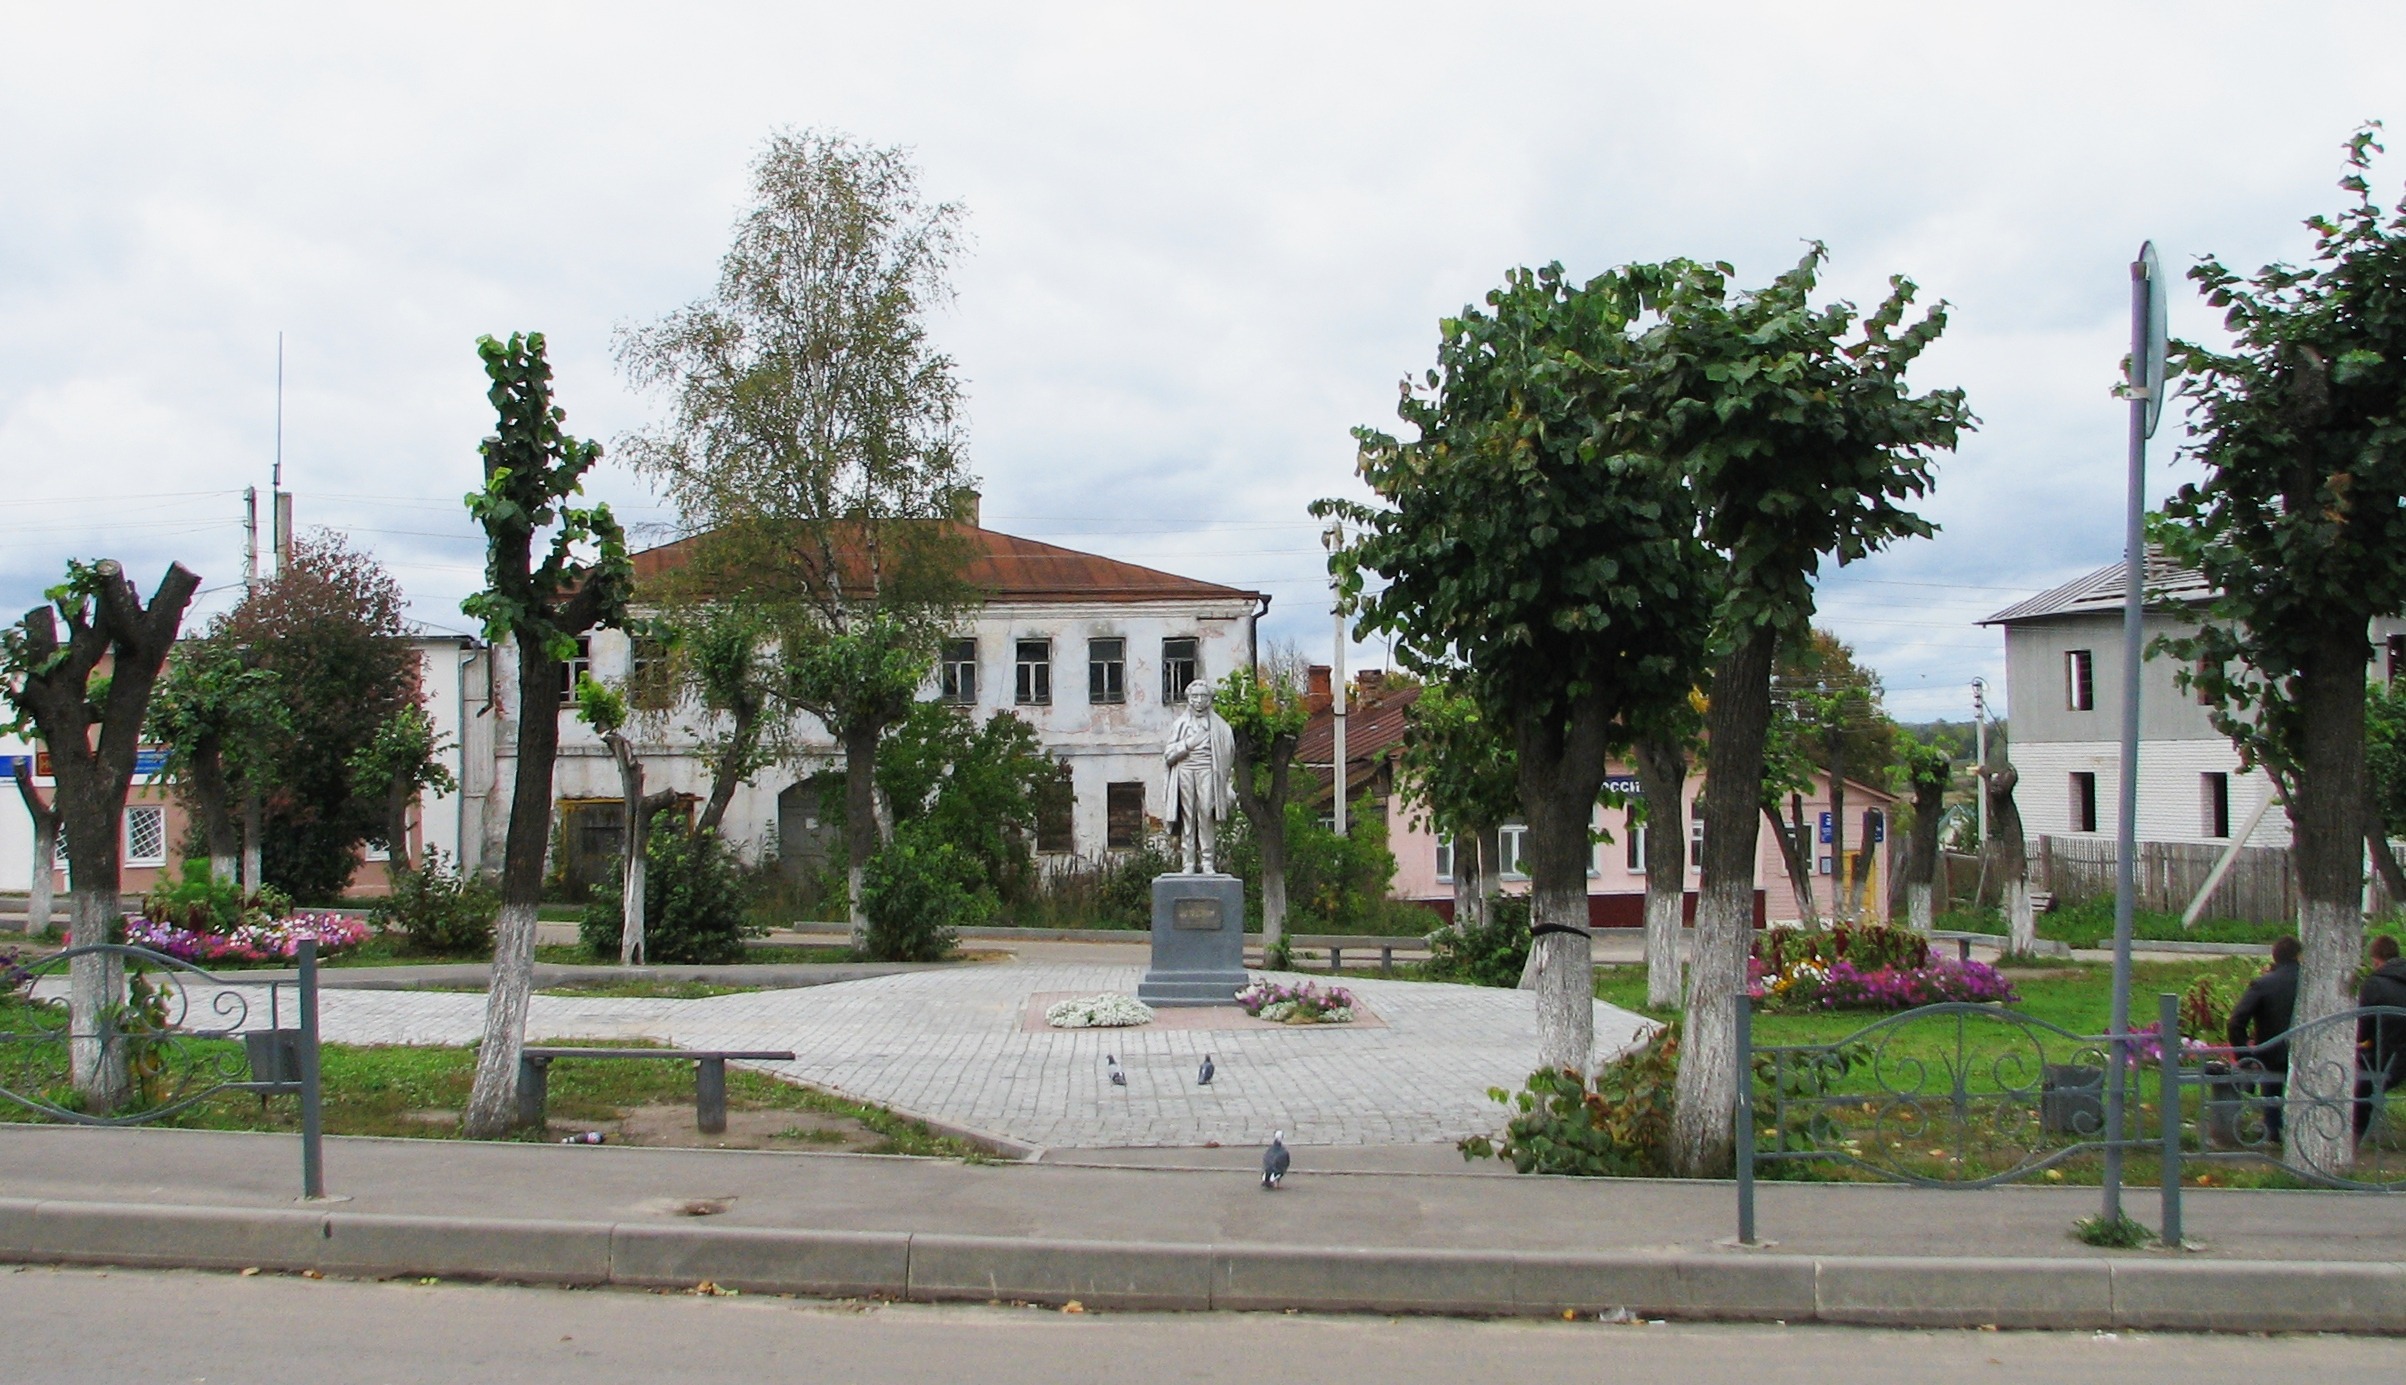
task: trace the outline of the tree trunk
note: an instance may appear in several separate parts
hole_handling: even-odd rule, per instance
[[[222,881],[237,881],[239,839],[232,813],[232,793],[224,773],[221,743],[216,735],[202,736],[196,744],[186,780],[190,805],[201,827],[207,847],[213,878]]]
[[[518,640],[519,664],[517,752],[485,1022],[465,1124],[469,1138],[492,1139],[505,1135],[516,1123],[518,1072],[530,997],[537,916],[553,815],[551,794],[558,739],[560,666],[537,640]]]
[[[1842,733],[1833,731],[1829,737],[1828,801],[1830,814],[1833,873],[1833,918],[1840,922],[1852,922],[1855,917],[1855,902],[1853,896],[1853,870],[1846,853],[1845,780],[1845,759]]]
[[[1609,710],[1589,698],[1551,715],[1518,717],[1516,737],[1532,893],[1531,989],[1535,992],[1539,1067],[1575,1071],[1584,1081],[1592,1059],[1594,983],[1587,868],[1592,848],[1589,833],[1605,770]]]
[[[1792,897],[1798,906],[1800,926],[1811,932],[1821,932],[1822,924],[1815,896],[1810,864],[1806,857],[1801,826],[1792,826],[1781,819],[1775,807],[1765,806],[1764,816],[1774,830],[1775,839],[1779,844],[1783,868],[1790,882]]]
[[[749,762],[759,735],[759,710],[757,706],[745,706],[734,711],[734,724],[713,763],[710,793],[696,822],[697,831],[718,832],[734,793],[744,778],[739,771]]]
[[[74,949],[106,944],[122,911],[120,834],[126,786],[94,783],[78,794],[62,781],[56,798],[68,842],[70,880],[68,945]],[[122,1106],[131,1093],[123,1043],[109,1041],[110,1025],[126,998],[122,961],[114,954],[78,957],[70,965],[70,1077],[88,1112],[105,1114]]]
[[[241,884],[245,895],[255,895],[263,888],[262,853],[262,802],[257,792],[246,793],[243,811]]]
[[[603,737],[617,764],[622,786],[622,927],[620,964],[633,966],[646,960],[645,913],[647,811],[644,799],[644,768],[627,737],[614,731]]]
[[[1904,875],[1907,919],[1910,927],[1926,935],[1934,925],[1933,894],[1939,851],[1939,836],[1947,784],[1942,781],[1915,783],[1914,817],[1912,833],[1908,841],[1907,860]]]
[[[1484,886],[1486,872],[1481,857],[1481,832],[1465,825],[1454,833],[1453,866],[1454,926],[1458,932],[1485,926],[1487,913]]]
[[[2355,1006],[2354,981],[2363,956],[2361,841],[2364,835],[2364,755],[2365,651],[2361,633],[2325,639],[2302,663],[2295,684],[2302,743],[2288,805],[2300,902],[2301,967],[2292,1027],[2301,1027]],[[2354,1159],[2347,1097],[2352,1095],[2355,1059],[2353,1026],[2331,1023],[2301,1035],[2290,1048],[2290,1090],[2336,1103],[2289,1109],[2300,1114],[2283,1123],[2287,1159],[2300,1167],[2332,1174],[2346,1169]]]
[[[2364,778],[2365,840],[2385,897],[2382,913],[2393,913],[2406,906],[2406,876],[2389,841],[2386,825],[2374,800],[2371,777],[2368,773]]]
[[[1990,853],[1996,868],[1988,874],[1998,882],[2000,905],[2007,928],[2006,953],[2024,957],[2035,950],[2035,918],[2029,891],[2027,846],[2014,795],[2019,772],[2009,763],[1992,769],[1983,768],[1981,775],[1988,800],[1990,823]]]
[[[1743,995],[1753,929],[1753,907],[1765,736],[1770,714],[1770,677],[1777,634],[1769,626],[1751,629],[1714,671],[1707,714],[1708,759],[1700,889],[1669,1151],[1674,1171],[1686,1177],[1714,1177],[1732,1167],[1735,1103],[1741,1095],[1736,1067],[1735,1006]]]
[[[408,813],[416,791],[404,776],[396,775],[389,788],[385,805],[387,846],[387,875],[389,879],[396,873],[413,869],[413,860],[409,846]]]
[[[868,923],[863,900],[866,865],[883,843],[885,825],[880,812],[880,799],[875,783],[876,748],[882,727],[848,728],[841,734],[846,766],[847,845],[851,943],[856,952],[868,946]]]
[[[14,779],[33,826],[33,850],[29,884],[26,930],[29,936],[47,936],[54,922],[54,892],[59,830],[59,817],[52,805],[44,801],[32,783],[29,757],[20,757],[14,761]]]
[[[1684,825],[1683,794],[1687,769],[1684,747],[1675,740],[1649,737],[1638,739],[1634,748],[1647,825],[1643,863],[1647,873],[1644,906],[1648,1007],[1659,1009],[1677,1007],[1684,994],[1681,946],[1685,892]]]
[[[1262,935],[1265,954],[1281,940],[1288,909],[1286,868],[1285,813],[1292,759],[1299,737],[1291,734],[1275,734],[1267,747],[1256,745],[1252,737],[1231,727],[1235,759],[1231,782],[1240,810],[1244,813],[1257,841],[1262,870]]]

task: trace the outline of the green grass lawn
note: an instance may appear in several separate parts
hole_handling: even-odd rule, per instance
[[[459,1113],[466,1105],[473,1076],[474,1052],[471,1048],[327,1045],[321,1051],[324,1128],[328,1134],[459,1139]],[[671,1061],[560,1061],[550,1071],[547,1114],[556,1126],[617,1120],[634,1107],[693,1103],[695,1078],[691,1064]],[[727,1074],[729,1112],[780,1110],[809,1113],[855,1124],[877,1138],[863,1152],[980,1158],[977,1148],[885,1110],[732,1066]],[[167,1128],[290,1132],[298,1129],[297,1097],[260,1098],[244,1092],[220,1092],[158,1123]],[[166,1092],[195,1090],[222,1076],[244,1076],[241,1045],[221,1039],[179,1043],[166,1068]],[[0,1042],[0,1074],[14,1082],[25,1069],[25,1045]],[[0,1122],[29,1123],[40,1118],[13,1103],[0,1103]],[[23,1024],[25,1005],[0,1005],[0,1031]],[[650,1046],[612,1041],[579,1041],[580,1046]],[[804,1144],[826,1142],[805,1132],[795,1137]],[[529,1131],[521,1139],[545,1138]]]

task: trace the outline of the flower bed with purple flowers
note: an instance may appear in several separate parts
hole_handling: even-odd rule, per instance
[[[244,923],[223,934],[185,927],[171,922],[133,916],[126,919],[126,942],[194,963],[291,961],[297,957],[300,942],[315,939],[321,959],[355,947],[370,936],[366,923],[334,913],[297,913],[274,919]]]
[[[1750,964],[1749,994],[1775,1008],[1789,1010],[1902,1010],[1944,1002],[2011,1002],[2020,999],[2011,985],[1996,969],[1984,963],[1935,960],[1918,967],[1886,966],[1864,969],[1842,959],[1825,964],[1811,960],[1795,962],[1782,972],[1768,973],[1759,961]]]
[[[1338,1024],[1353,1022],[1356,1000],[1349,991],[1337,986],[1321,987],[1309,982],[1291,985],[1256,980],[1237,993],[1235,1000],[1248,1014],[1277,1023],[1294,1024]]]

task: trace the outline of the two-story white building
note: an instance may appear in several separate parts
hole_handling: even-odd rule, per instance
[[[2117,562],[2006,608],[1981,622],[2004,630],[2011,761],[2020,775],[2015,799],[2034,847],[2040,837],[2112,843],[2119,801],[2125,563]],[[2177,687],[2178,661],[2143,649],[2137,821],[2140,842],[2229,845],[2274,790],[2261,771],[2243,771],[2229,738],[2214,728],[2197,694]],[[2200,574],[2149,555],[2143,637],[2151,647],[2160,637],[2192,634],[2213,594]],[[2368,631],[2368,677],[2406,673],[2406,623],[2382,619]],[[2261,848],[2289,845],[2287,816],[2277,808],[2263,814],[2245,844]]]
[[[1030,723],[1048,754],[1063,766],[1066,792],[1050,795],[1040,815],[1037,849],[1042,857],[1095,859],[1139,844],[1164,815],[1162,750],[1191,680],[1215,681],[1255,658],[1255,624],[1269,597],[982,528],[972,513],[961,527],[969,552],[963,577],[984,599],[944,646],[922,696],[958,704],[980,720],[1006,710]],[[841,751],[817,719],[803,716],[795,727],[800,756],[764,771],[735,792],[722,830],[748,858],[771,852],[799,877],[841,850],[821,805],[835,802],[828,776],[842,771]],[[620,779],[606,749],[567,705],[574,676],[589,671],[605,681],[629,676],[637,651],[624,632],[600,631],[583,642],[555,705],[538,710],[563,720],[554,786],[571,866],[590,870],[616,849]],[[506,644],[492,652],[488,689],[495,701],[475,734],[491,771],[472,775],[482,829],[477,861],[496,869],[502,859],[514,766],[516,688],[514,655]],[[710,773],[696,750],[709,728],[706,715],[690,703],[634,728],[649,790],[707,795]],[[689,540],[635,554],[637,587],[687,560]]]

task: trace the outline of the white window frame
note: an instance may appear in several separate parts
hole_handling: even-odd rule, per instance
[[[1454,879],[1454,862],[1455,842],[1452,834],[1439,834],[1435,836],[1434,859],[1436,873],[1435,878],[1440,883],[1452,883]]]
[[[972,636],[947,638],[943,643],[939,668],[939,697],[949,705],[975,706],[978,699],[978,641]],[[965,646],[966,658],[960,657]]]
[[[1053,658],[1053,642],[1049,636],[1019,636],[1014,641],[1014,705],[1029,706],[1051,706],[1054,699],[1052,672]],[[1041,658],[1031,659],[1026,656],[1030,646],[1042,646]]]
[[[2095,711],[2095,690],[2093,649],[2072,649],[2065,652],[2067,711]]]
[[[1692,801],[1689,814],[1688,869],[1689,873],[1700,873],[1704,845],[1705,825],[1702,797]]]
[[[577,689],[582,678],[591,674],[593,665],[590,636],[578,636],[575,641],[575,653],[563,663],[563,681],[560,704],[564,708],[575,707],[577,700]]]
[[[144,867],[165,866],[167,858],[167,826],[165,805],[135,805],[125,807],[122,823],[124,865]],[[144,853],[136,850],[134,822],[138,814],[156,819],[157,850],[152,853]]]
[[[1624,819],[1626,872],[1642,876],[1647,874],[1647,824],[1637,820],[1632,812],[1624,812]]]
[[[1506,824],[1498,829],[1499,857],[1498,879],[1525,881],[1530,878],[1523,867],[1527,827],[1523,824]]]

